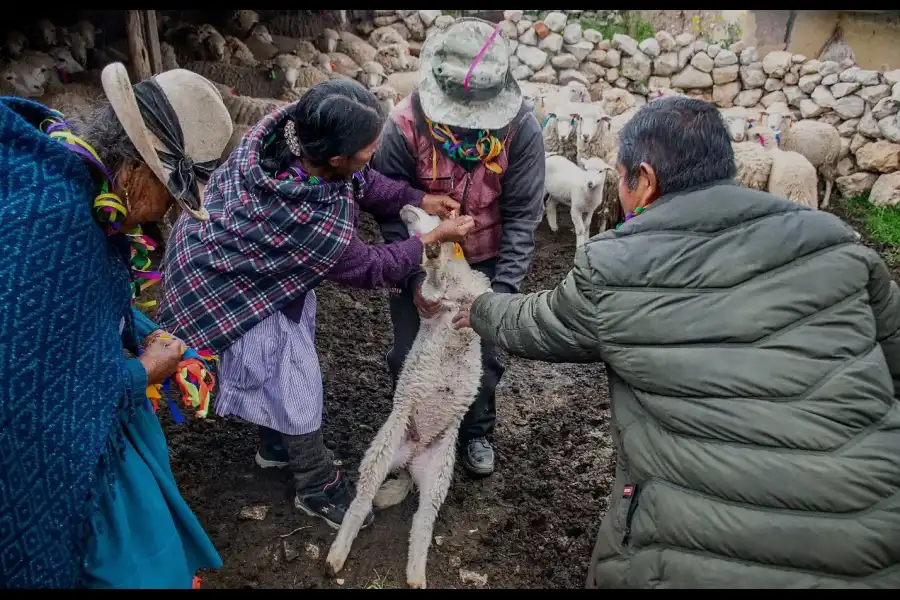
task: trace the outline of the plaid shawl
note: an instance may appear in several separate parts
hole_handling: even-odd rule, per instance
[[[202,222],[186,217],[180,218],[170,235],[163,272],[164,292],[157,318],[163,327],[184,340],[190,346],[221,353],[258,323],[316,286],[336,263],[350,242],[353,230],[351,209],[354,186],[351,180],[310,185],[287,180],[278,181],[261,167],[263,144],[294,105],[287,105],[268,115],[249,131],[239,146],[212,176],[205,192],[205,203],[210,219]],[[357,194],[365,193],[365,177],[361,177]]]

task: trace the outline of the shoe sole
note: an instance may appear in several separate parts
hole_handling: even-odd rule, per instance
[[[471,474],[476,476],[485,477],[491,475],[496,470],[493,466],[489,468],[482,468],[476,467],[469,462],[466,458],[463,458],[461,462],[465,470]]]
[[[270,468],[284,469],[288,466],[288,462],[270,460],[263,458],[261,454],[257,452],[255,459],[256,464],[261,468],[265,469]]]
[[[295,495],[294,503],[295,507],[307,515],[314,518],[318,518],[322,520],[330,527],[335,530],[340,530],[341,524],[332,521],[322,515],[311,510],[301,503],[299,499]],[[366,529],[372,522],[366,523],[364,522],[359,529]]]

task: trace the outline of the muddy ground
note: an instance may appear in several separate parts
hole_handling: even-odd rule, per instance
[[[612,481],[607,384],[602,366],[554,365],[506,357],[507,370],[498,392],[498,419],[495,437],[498,470],[488,479],[472,480],[457,467],[456,477],[438,519],[428,562],[428,586],[435,589],[476,587],[465,570],[485,577],[488,588],[583,588],[590,553]],[[166,409],[162,409],[174,470],[184,496],[210,534],[226,565],[220,570],[201,573],[204,588],[404,588],[407,540],[416,498],[411,494],[402,505],[377,513],[374,526],[361,532],[339,580],[325,574],[324,558],[336,533],[320,522],[300,514],[293,506],[286,474],[259,470],[253,461],[257,440],[254,426],[219,418],[173,425]],[[392,393],[384,359],[392,337],[385,292],[362,292],[325,284],[319,288],[318,346],[325,382],[326,403],[325,432],[335,451],[354,477],[363,452],[390,410]],[[538,251],[525,291],[552,288],[569,270],[575,239],[568,217],[562,215],[560,233],[552,234],[543,222],[538,235]],[[239,516],[244,507],[268,507],[264,520],[244,520]],[[365,237],[375,239],[375,225],[364,223]],[[849,219],[861,233],[864,226]]]

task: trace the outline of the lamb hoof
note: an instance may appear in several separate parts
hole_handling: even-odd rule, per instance
[[[344,565],[347,556],[341,556],[332,548],[327,557],[326,561],[329,566],[334,574],[336,574],[341,570]]]
[[[408,577],[407,582],[408,587],[414,589],[426,589],[426,581],[423,575],[422,579]]]

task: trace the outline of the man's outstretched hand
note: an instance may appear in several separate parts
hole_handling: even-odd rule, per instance
[[[453,328],[456,329],[471,328],[470,316],[471,308],[473,301],[469,301],[461,306],[460,309],[452,319],[451,323]]]
[[[446,195],[438,195],[426,194],[423,198],[420,206],[427,214],[439,216],[444,219],[451,217],[451,213],[454,213],[459,210],[460,206],[459,202]]]

